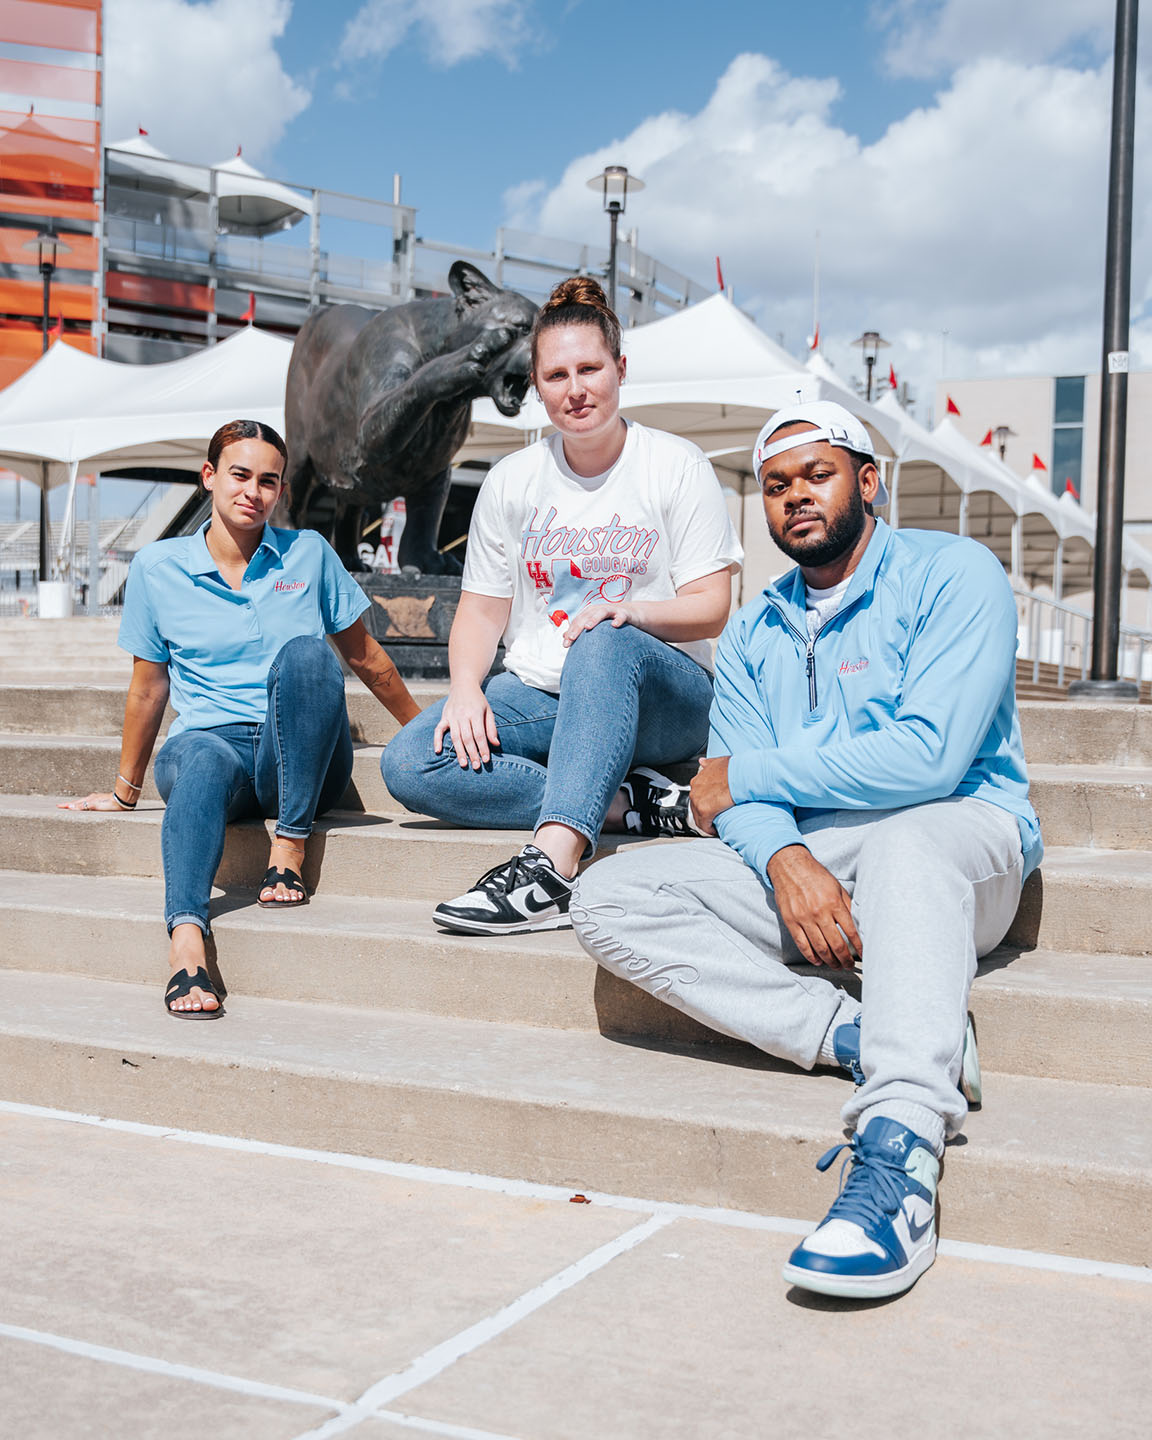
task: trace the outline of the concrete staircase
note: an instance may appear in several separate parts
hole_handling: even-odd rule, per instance
[[[256,908],[253,886],[266,865],[266,829],[255,822],[230,829],[214,920],[229,1014],[213,1025],[173,1021],[161,1009],[165,948],[159,856],[160,807],[150,786],[134,816],[63,813],[55,799],[109,786],[118,754],[122,686],[0,684],[0,865],[0,1098],[121,1118],[636,1195],[818,1218],[832,1191],[813,1163],[838,1138],[837,1117],[848,1083],[831,1073],[807,1076],[713,1035],[596,969],[567,932],[505,940],[442,936],[429,921],[429,908],[514,851],[521,837],[505,832],[458,832],[404,813],[382,788],[377,760],[394,724],[363,689],[348,691],[358,759],[344,809],[318,826],[305,877],[316,892],[308,908],[273,915]],[[1021,712],[1048,852],[1042,874],[1030,882],[1008,944],[984,963],[973,997],[985,1071],[985,1103],[946,1159],[942,1233],[957,1239],[1152,1264],[1147,1216],[1152,1210],[1152,842],[1146,821],[1152,781],[1152,710],[1027,702]]]
[[[132,668],[132,658],[117,647],[118,617],[75,617],[64,619],[0,618],[0,686],[35,686],[43,683],[58,684],[66,679],[71,684],[127,684]]]

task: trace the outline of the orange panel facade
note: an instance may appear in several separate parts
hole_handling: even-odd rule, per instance
[[[98,194],[102,179],[99,58],[102,46],[102,0],[0,0],[0,92],[29,97],[26,111],[0,111],[0,270],[0,386],[8,384],[39,358],[42,343],[43,293],[36,248],[25,248],[42,231],[54,232],[70,251],[59,252],[49,300],[51,325],[61,327],[63,342],[94,353],[98,350],[99,292]]]
[[[99,73],[95,70],[47,65],[0,57],[0,90],[13,94],[94,104],[99,103]]]
[[[95,53],[100,49],[98,35],[99,25],[98,6],[71,6],[64,3],[37,3],[33,0],[5,0],[0,7],[0,42],[23,44],[38,47],[48,47],[76,52]]]
[[[106,277],[106,294],[108,299],[123,301],[133,305],[209,313],[213,308],[213,297],[210,287],[165,280],[159,278],[111,270]]]
[[[0,264],[34,267],[38,264],[36,241],[39,232],[35,229],[0,228]],[[95,235],[73,235],[68,236],[66,241],[71,253],[58,253],[58,271],[77,270],[95,273],[99,263],[99,246]]]

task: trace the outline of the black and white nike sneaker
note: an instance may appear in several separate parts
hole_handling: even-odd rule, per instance
[[[568,916],[569,902],[576,881],[561,876],[545,853],[533,844],[526,844],[519,854],[484,874],[469,891],[453,900],[440,904],[433,912],[434,923],[449,931],[472,934],[515,934],[572,927]]]
[[[651,837],[666,836],[701,836],[705,833],[697,827],[691,815],[689,786],[679,784],[649,767],[638,767],[627,774],[620,787],[628,798],[624,822],[626,830],[630,833]]]

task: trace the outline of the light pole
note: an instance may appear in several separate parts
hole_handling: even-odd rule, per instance
[[[52,277],[57,266],[59,255],[71,253],[71,247],[52,232],[45,231],[37,235],[35,239],[24,242],[23,248],[37,251],[37,261],[43,283],[42,316],[42,354],[49,348],[49,333],[51,306],[51,289]]]
[[[1126,433],[1135,111],[1137,60],[1138,0],[1117,0],[1114,60],[1101,383],[1101,407],[1091,677],[1071,683],[1069,697],[1087,700],[1135,702],[1139,695],[1139,684],[1118,678]]]
[[[1005,463],[1006,446],[1009,438],[1015,438],[1017,434],[1005,423],[992,428],[992,433],[1001,461]]]
[[[71,253],[71,248],[54,234],[46,231],[39,234],[35,239],[24,242],[23,248],[37,251],[39,269],[43,280],[42,323],[42,354],[47,352],[49,345],[49,334],[52,278],[60,254]],[[48,560],[49,538],[47,489],[45,481],[40,493],[38,575],[40,582],[48,579]]]
[[[861,346],[863,359],[866,369],[866,391],[865,398],[867,402],[871,403],[873,382],[873,373],[880,349],[889,347],[890,343],[881,337],[879,333],[872,330],[867,330],[851,344]]]
[[[588,188],[602,192],[604,210],[609,215],[610,231],[608,267],[606,281],[607,296],[610,307],[616,312],[617,264],[617,233],[619,218],[625,213],[628,191],[638,192],[645,188],[643,181],[628,172],[626,167],[618,165],[605,166],[601,174],[587,181]]]

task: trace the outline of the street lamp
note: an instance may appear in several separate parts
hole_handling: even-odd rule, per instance
[[[992,433],[1001,461],[1005,461],[1006,446],[1008,438],[1015,438],[1017,434],[1005,423],[992,428]]]
[[[644,182],[629,173],[626,167],[618,165],[605,166],[601,174],[587,181],[588,188],[602,192],[604,210],[609,215],[610,227],[609,255],[606,287],[609,305],[615,312],[616,306],[617,268],[617,229],[620,216],[625,212],[628,191],[638,192],[645,188]]]
[[[1137,702],[1139,684],[1118,677],[1123,569],[1123,536],[1129,354],[1129,337],[1137,60],[1138,0],[1116,0],[1116,13],[1106,251],[1101,398],[1091,675],[1071,684],[1068,695],[1073,699],[1112,702]]]
[[[51,303],[51,286],[53,274],[58,265],[58,255],[71,253],[72,248],[52,232],[41,232],[35,239],[24,242],[23,249],[36,250],[38,258],[38,265],[43,281],[42,322],[42,354],[48,350]]]
[[[878,332],[871,330],[865,332],[851,344],[861,346],[864,363],[866,367],[866,401],[870,402],[872,397],[873,373],[880,348],[889,348],[890,343],[881,337]]]
[[[71,248],[54,234],[46,231],[25,242],[22,249],[37,251],[38,267],[43,279],[42,324],[42,354],[48,351],[52,276],[57,266],[59,254],[71,253]],[[48,580],[48,553],[49,543],[47,485],[45,480],[40,492],[38,577],[41,582]]]

